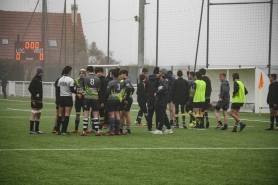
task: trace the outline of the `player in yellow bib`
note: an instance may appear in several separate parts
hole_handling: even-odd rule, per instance
[[[196,120],[196,127],[194,128],[204,128],[204,121],[202,111],[202,109],[205,103],[206,97],[205,99],[206,85],[205,81],[201,80],[202,76],[202,73],[200,72],[196,72],[195,75],[196,79],[195,81],[195,85],[194,83],[192,87],[193,97],[193,107],[195,112]]]
[[[240,81],[238,73],[235,73],[231,76],[233,77],[234,85],[232,99],[232,103],[231,107],[230,114],[235,120],[236,122],[232,131],[233,132],[237,132],[237,127],[239,123],[240,125],[240,132],[244,129],[246,125],[240,120],[240,116],[239,111],[240,111],[240,107],[242,107],[246,100],[246,96],[245,96],[248,92],[245,87],[243,83]]]

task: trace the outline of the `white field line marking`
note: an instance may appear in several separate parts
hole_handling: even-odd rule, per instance
[[[129,150],[278,150],[278,148],[91,148],[69,149],[45,149],[41,148],[43,149],[0,149],[0,151],[39,151],[101,151],[110,150],[114,151]]]
[[[24,103],[31,102],[29,101],[14,100],[4,99],[4,101],[12,101]],[[56,103],[43,102],[43,104],[54,104]]]

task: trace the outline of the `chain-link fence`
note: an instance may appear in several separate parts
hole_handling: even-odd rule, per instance
[[[278,73],[278,11],[278,0],[271,1],[265,0],[209,0],[190,0],[186,1],[180,0],[173,1],[165,0],[142,0],[134,1],[128,0],[58,0],[0,0],[0,34],[2,42],[0,49],[0,68],[8,70],[8,80],[29,81],[35,74],[35,68],[42,65],[45,69],[44,81],[52,82],[59,77],[64,66],[69,65],[73,67],[74,71],[72,77],[77,77],[80,69],[90,65],[99,65],[118,64],[120,68],[129,70],[131,80],[135,83],[142,66],[138,67],[139,62],[139,51],[143,49],[143,61],[150,74],[155,66],[164,67],[168,70],[172,70],[175,76],[177,70],[194,70],[196,64],[196,71],[202,67],[215,68],[227,68],[258,67],[267,73],[269,68],[272,73]],[[18,41],[40,41],[43,45],[44,60],[15,60],[16,49],[14,44]],[[139,34],[141,21],[144,21],[143,28],[143,36]],[[139,2],[143,1],[143,10]]]

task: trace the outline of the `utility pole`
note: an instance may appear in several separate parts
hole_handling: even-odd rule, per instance
[[[45,34],[46,26],[45,28],[46,24],[46,0],[42,0],[42,19],[41,34],[41,39],[43,46],[44,49],[46,49]],[[44,68],[44,62],[43,60],[41,64],[42,68]]]
[[[110,63],[110,0],[108,0],[108,29],[107,44],[107,65],[111,64]]]
[[[137,21],[139,22],[138,39],[138,71],[137,75],[138,77],[140,73],[140,69],[144,67],[144,31],[145,27],[144,29],[145,9],[145,0],[139,0],[139,20],[137,16],[135,16],[135,21]]]

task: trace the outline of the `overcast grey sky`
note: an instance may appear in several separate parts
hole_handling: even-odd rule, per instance
[[[246,65],[254,66],[267,65],[268,61],[269,25],[269,4],[260,4],[256,5],[240,5],[210,6],[209,55],[209,62],[210,66],[216,67],[220,65],[227,65],[231,66]],[[194,65],[202,0],[160,0],[159,21],[159,65],[163,66],[178,65]],[[135,22],[133,17],[138,14],[139,0],[111,0],[111,35],[110,50],[114,52],[114,56],[117,60],[121,60],[123,65],[136,64],[138,59],[137,51],[138,49],[138,22]],[[78,11],[81,15],[84,32],[89,44],[93,41],[97,42],[98,47],[105,52],[107,51],[107,24],[108,0],[76,0],[78,7]],[[156,5],[157,0],[147,0],[145,12],[145,63],[150,64],[155,64],[156,42]],[[12,11],[33,11],[36,4],[37,0],[0,0],[0,9]],[[207,1],[205,1],[199,50],[197,65],[205,65],[206,58],[207,8]],[[278,0],[274,0],[272,46],[272,65],[278,65]],[[63,8],[64,0],[48,0],[48,12],[63,12]],[[227,0],[211,0],[211,2],[229,2],[266,1],[264,0],[235,0],[231,1]],[[70,7],[74,0],[67,0],[67,13],[70,13]],[[41,12],[41,2],[37,11]]]

